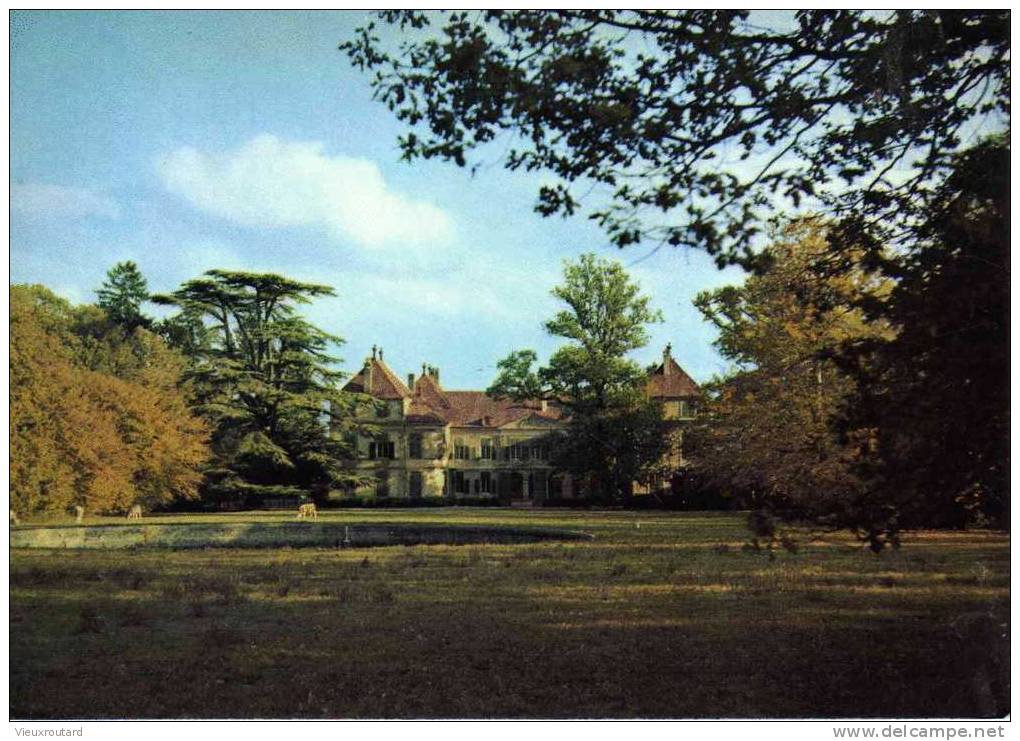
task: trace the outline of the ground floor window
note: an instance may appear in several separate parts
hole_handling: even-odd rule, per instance
[[[390,495],[389,484],[389,476],[388,471],[383,470],[376,472],[376,497],[387,497]]]
[[[417,471],[411,471],[409,477],[409,496],[413,498],[419,498],[422,496],[423,482],[423,477],[421,472]]]
[[[470,494],[469,482],[463,471],[452,471],[453,492],[459,494]]]
[[[549,496],[553,498],[562,498],[563,494],[563,481],[561,476],[552,476],[549,480]]]
[[[530,485],[532,498],[537,499],[544,499],[547,495],[547,474],[543,472],[538,472],[532,475]]]

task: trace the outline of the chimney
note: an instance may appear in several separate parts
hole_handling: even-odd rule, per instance
[[[663,351],[663,374],[669,376],[671,371],[671,344],[668,342]]]
[[[378,354],[379,352],[379,360],[382,361],[383,361],[383,350],[381,346],[379,348]]]
[[[373,345],[373,356],[371,360],[366,359],[365,376],[365,393],[371,393],[373,386],[373,369],[375,357],[375,348]]]
[[[413,390],[415,383],[415,373],[407,373],[407,384],[409,389]]]
[[[377,346],[373,343],[372,350],[372,359],[375,360],[377,356]]]

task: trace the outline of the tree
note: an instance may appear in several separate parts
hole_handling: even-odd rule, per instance
[[[98,306],[103,309],[112,321],[130,330],[138,326],[149,327],[152,320],[141,313],[141,304],[149,298],[147,281],[132,260],[118,263],[107,272],[107,278],[97,292]]]
[[[111,329],[104,313],[94,307],[73,307],[41,286],[11,286],[11,377],[10,460],[12,505],[21,515],[62,513],[75,504],[94,512],[119,512],[138,502],[150,507],[194,496],[207,453],[205,426],[189,412],[185,389],[179,383],[184,360],[148,331],[136,327],[128,343],[121,328]],[[96,325],[110,331],[105,338]]]
[[[775,518],[805,520],[831,528],[854,527],[866,537],[868,529],[859,512],[869,490],[859,474],[860,448],[855,439],[837,436],[833,423],[856,388],[853,380],[832,358],[845,342],[884,341],[892,335],[887,323],[869,320],[858,305],[863,296],[881,300],[889,294],[890,283],[859,268],[832,277],[818,271],[817,265],[827,259],[827,225],[816,218],[791,222],[769,247],[770,267],[761,274],[748,277],[744,284],[700,293],[694,302],[698,309],[720,332],[715,344],[720,353],[735,364],[734,372],[710,384],[699,418],[688,437],[695,472],[711,484],[742,498],[756,512],[752,520],[757,536],[772,537]]]
[[[977,522],[1009,527],[1009,451],[1010,161],[1008,140],[996,137],[977,145],[959,158],[952,175],[935,196],[913,250],[883,255],[878,249],[869,260],[875,273],[895,284],[887,300],[866,305],[872,316],[888,323],[897,331],[893,339],[877,338],[847,345],[840,360],[856,381],[856,392],[847,400],[842,424],[848,435],[861,430],[874,430],[870,445],[863,450],[861,474],[869,480],[870,497],[861,519],[876,541],[894,540],[900,529],[922,527],[959,527]],[[853,230],[856,239],[868,237],[866,228]]]
[[[553,294],[567,306],[544,324],[547,333],[570,341],[553,354],[547,366],[534,368],[538,355],[532,350],[515,351],[498,363],[499,374],[487,392],[496,398],[545,399],[561,405],[569,411],[571,419],[566,439],[557,452],[557,462],[576,474],[590,479],[599,497],[609,499],[618,496],[629,482],[647,478],[669,446],[658,405],[649,405],[641,394],[645,376],[639,365],[625,356],[648,343],[647,324],[661,320],[661,313],[650,308],[650,301],[631,280],[620,264],[585,253],[576,263],[566,262],[563,284],[553,289]]]
[[[358,398],[335,389],[343,374],[330,366],[337,360],[328,352],[329,346],[343,341],[311,325],[296,313],[295,306],[308,303],[314,297],[335,295],[329,286],[298,282],[279,275],[213,270],[201,278],[188,281],[172,294],[152,298],[158,303],[176,305],[182,310],[171,326],[186,328],[192,364],[187,374],[197,389],[197,410],[214,425],[213,447],[216,459],[207,473],[206,492],[213,496],[284,494],[294,496],[310,489],[320,494],[351,477],[339,461],[349,457],[343,434],[353,428],[354,407]]]
[[[704,248],[720,262],[752,260],[755,241],[780,198],[825,208],[829,216],[861,215],[885,240],[909,240],[963,141],[978,126],[1007,129],[1009,112],[1010,11],[799,11],[790,19],[732,10],[571,10],[456,12],[442,17],[422,11],[383,11],[378,18],[399,32],[399,44],[382,40],[371,22],[340,46],[355,67],[371,73],[375,95],[409,128],[399,141],[404,159],[439,158],[465,166],[472,152],[507,134],[505,166],[512,170],[547,171],[558,181],[540,188],[536,209],[543,214],[572,215],[583,206],[576,193],[598,185],[606,197],[588,211],[619,247],[643,241]]]

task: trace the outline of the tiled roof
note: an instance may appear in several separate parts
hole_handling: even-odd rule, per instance
[[[449,408],[449,402],[445,393],[435,378],[431,375],[426,373],[419,377],[414,384],[414,397],[415,401],[420,401],[434,409],[439,410],[444,410]]]
[[[662,362],[650,373],[646,386],[647,394],[653,398],[668,398],[697,396],[699,392],[698,386],[691,378],[676,362],[671,356],[667,355]],[[668,373],[666,372],[668,362]]]
[[[540,401],[520,402],[493,399],[481,391],[445,391],[433,375],[426,372],[415,381],[411,407],[408,420],[426,422],[438,419],[444,423],[459,426],[499,427],[535,415],[554,421],[564,418],[561,411],[550,408],[543,412]]]
[[[517,402],[507,399],[496,400],[480,391],[448,391],[444,393],[450,406],[447,416],[449,423],[458,426],[499,427],[534,416],[553,422],[564,420],[566,416],[561,406],[549,404],[544,412],[540,401],[527,401]]]
[[[345,385],[344,389],[353,392],[367,393],[377,398],[391,400],[411,397],[411,391],[392,371],[383,361],[372,358],[366,361],[366,365]],[[369,377],[371,380],[371,387],[367,386]]]
[[[445,425],[446,421],[444,417],[427,404],[418,399],[413,399],[404,420],[410,423],[440,425]]]
[[[380,359],[370,358],[360,372],[345,385],[345,390],[370,394],[376,398],[390,400],[410,398],[410,406],[404,419],[411,423],[485,427],[498,428],[533,416],[553,423],[567,420],[566,410],[561,404],[549,403],[544,411],[540,401],[517,402],[507,399],[495,400],[482,391],[445,391],[433,373],[424,373],[415,380],[413,391]],[[667,352],[663,362],[650,372],[646,386],[647,392],[652,398],[680,398],[696,396],[699,392],[698,386]],[[370,376],[371,388],[366,387]]]

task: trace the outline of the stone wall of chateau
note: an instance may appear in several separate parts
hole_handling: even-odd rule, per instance
[[[359,436],[357,469],[372,480],[352,492],[335,492],[337,497],[350,493],[363,497],[378,496],[385,491],[390,497],[472,497],[501,496],[513,498],[547,497],[553,491],[558,496],[570,496],[573,490],[568,476],[553,477],[554,472],[549,463],[550,437],[559,427],[546,426],[531,428],[498,429],[470,427],[432,427],[406,423],[395,415],[384,419],[370,419],[379,431],[375,437]],[[421,444],[412,444],[412,437],[417,437]],[[392,442],[392,459],[388,446]]]
[[[582,491],[567,475],[554,471],[549,461],[553,437],[563,429],[568,415],[561,405],[549,401],[492,399],[482,392],[445,390],[440,386],[438,369],[424,364],[420,378],[409,373],[406,385],[383,361],[383,350],[374,346],[361,371],[350,380],[344,389],[375,399],[358,410],[361,417],[375,429],[372,436],[357,440],[358,457],[354,463],[364,483],[354,491],[337,492],[335,496],[446,497],[452,498],[497,497],[502,500],[539,500],[572,496]],[[684,466],[681,450],[682,427],[693,417],[698,387],[673,358],[668,344],[661,363],[649,370],[645,393],[663,404],[664,415],[673,428],[673,446],[667,461],[674,472]],[[647,487],[636,486],[636,493],[669,488],[666,478]]]

